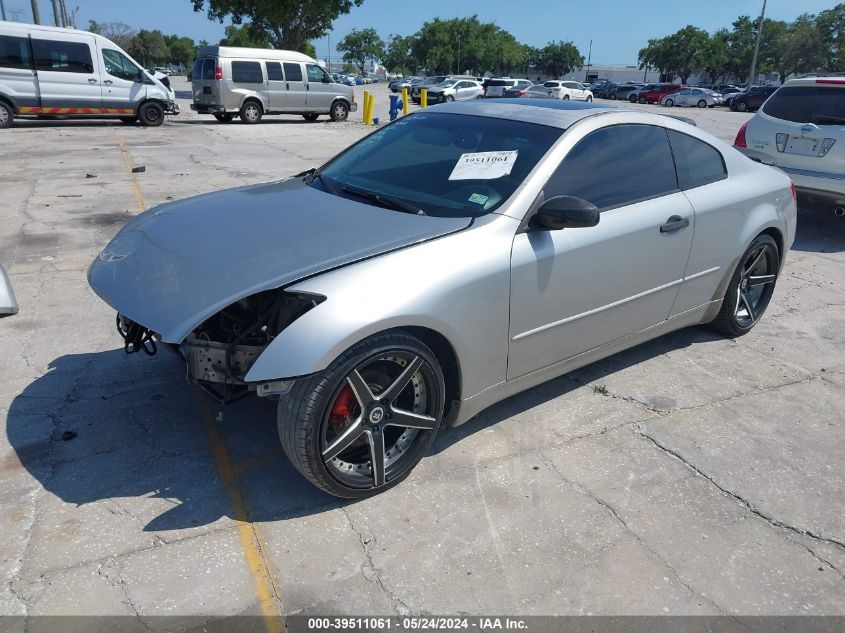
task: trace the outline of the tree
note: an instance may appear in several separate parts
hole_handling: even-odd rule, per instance
[[[729,32],[725,29],[720,29],[713,36],[709,38],[701,54],[701,66],[711,82],[715,83],[723,81],[728,72],[727,68],[729,61],[730,52],[728,42],[728,38]]]
[[[336,46],[337,51],[343,52],[343,58],[345,62],[358,64],[362,76],[365,72],[366,62],[381,59],[385,51],[385,45],[374,28],[367,28],[362,30],[353,29]]]
[[[310,40],[322,38],[331,29],[333,21],[342,14],[346,14],[355,6],[361,6],[362,0],[191,0],[194,10],[198,12],[206,9],[209,19],[222,21],[226,16],[230,16],[233,23],[239,26],[247,18],[254,27],[265,32],[272,47],[282,49],[301,50]]]
[[[95,34],[102,35],[102,29],[101,25],[97,22],[93,20],[89,20],[88,27],[88,31]]]
[[[829,71],[845,71],[845,3],[841,3],[829,10],[822,11],[816,18],[816,26],[822,42],[827,44],[823,66]]]
[[[827,44],[820,39],[820,35],[813,16],[808,14],[802,14],[790,26],[790,31],[785,41],[784,48],[784,67],[788,74],[801,74],[817,70],[825,64],[827,49]]]
[[[219,44],[223,46],[261,48],[270,48],[270,39],[266,32],[262,29],[254,27],[252,23],[246,22],[240,26],[234,25],[230,25],[226,27],[224,37],[220,40]]]
[[[584,58],[572,42],[550,42],[542,49],[540,57],[540,66],[545,74],[550,77],[557,78],[569,73],[574,69],[578,69],[582,67],[584,62]]]
[[[408,69],[412,72],[416,72],[416,60],[412,57],[411,52],[414,40],[414,36],[391,35],[383,56],[382,61],[387,69],[392,72],[398,72],[404,75]]]
[[[174,35],[165,36],[165,42],[168,48],[169,54],[169,61],[174,64],[181,66],[186,66],[194,60],[196,56],[197,50],[196,44],[191,38]]]
[[[690,76],[703,67],[704,54],[710,38],[707,32],[692,25],[688,25],[675,33],[669,36],[667,44],[668,48],[669,62],[675,72],[680,78],[682,83],[686,84]]]
[[[673,79],[676,73],[673,65],[672,54],[668,40],[668,38],[653,38],[648,40],[647,46],[639,51],[638,59],[640,69],[656,68],[662,76]]]
[[[134,57],[140,61],[143,66],[148,67],[168,62],[170,53],[163,35],[160,30],[155,30],[151,31],[142,29],[133,37],[129,46],[129,53]]]
[[[103,23],[99,24],[92,22],[89,26],[93,23],[99,28],[98,34],[109,39],[123,49],[128,51],[132,40],[136,33],[132,27],[124,23],[120,22]]]

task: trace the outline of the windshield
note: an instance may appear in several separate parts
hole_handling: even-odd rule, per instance
[[[806,86],[783,87],[772,95],[763,107],[764,113],[775,118],[798,123],[813,123],[819,125],[840,125],[845,124],[845,88]]]
[[[311,179],[311,186],[344,197],[403,211],[442,217],[478,217],[494,211],[510,197],[562,133],[561,129],[535,124],[495,118],[424,112],[405,117],[365,138],[334,159],[319,171],[319,176]]]

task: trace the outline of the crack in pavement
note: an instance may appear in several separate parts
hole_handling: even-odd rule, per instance
[[[623,530],[627,533],[644,549],[659,561],[673,576],[676,580],[692,597],[699,598],[715,609],[720,614],[725,615],[724,609],[704,595],[694,589],[664,557],[643,540],[637,532],[633,531],[625,520],[613,506],[587,488],[578,483],[567,478],[543,452],[539,450],[538,455],[562,481],[606,510],[611,517],[622,526]]]
[[[369,583],[378,585],[383,593],[390,601],[396,614],[402,616],[411,614],[411,608],[390,590],[386,587],[380,574],[373,561],[369,545],[375,539],[365,539],[363,535],[355,526],[345,506],[340,508],[351,529],[358,537],[364,557],[361,567],[361,573],[363,578]],[[372,577],[369,577],[365,571],[365,566],[370,570]]]
[[[112,586],[120,588],[124,598],[124,603],[130,608],[136,618],[149,632],[154,630],[141,616],[137,607],[129,594],[127,584],[121,572],[119,563],[113,558],[107,558],[97,569],[97,574],[102,577]]]
[[[780,528],[789,532],[803,536],[832,545],[841,549],[845,550],[845,542],[835,538],[821,535],[810,530],[798,528],[767,514],[754,504],[741,496],[718,483],[713,476],[706,473],[700,468],[687,460],[677,451],[670,448],[649,434],[641,424],[637,429],[636,433],[650,442],[661,451],[679,461],[688,468],[705,479],[727,496],[731,497],[745,507],[750,513],[767,522],[770,526]]]

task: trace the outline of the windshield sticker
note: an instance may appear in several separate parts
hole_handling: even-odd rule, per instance
[[[456,180],[479,179],[486,180],[495,179],[510,174],[518,154],[518,150],[502,151],[471,153],[462,154],[449,177],[450,181]]]
[[[469,202],[470,202],[482,205],[486,203],[489,197],[485,195],[474,193],[469,198]]]

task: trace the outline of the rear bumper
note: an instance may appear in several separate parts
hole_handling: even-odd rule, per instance
[[[753,160],[778,168],[789,175],[795,185],[800,201],[805,204],[845,205],[845,173],[833,173],[785,167],[776,164],[775,160],[768,154],[760,151],[747,148],[736,148]]]
[[[206,114],[225,113],[225,107],[220,105],[200,104],[196,103],[192,103],[190,106],[191,110],[195,111],[201,114]]]

